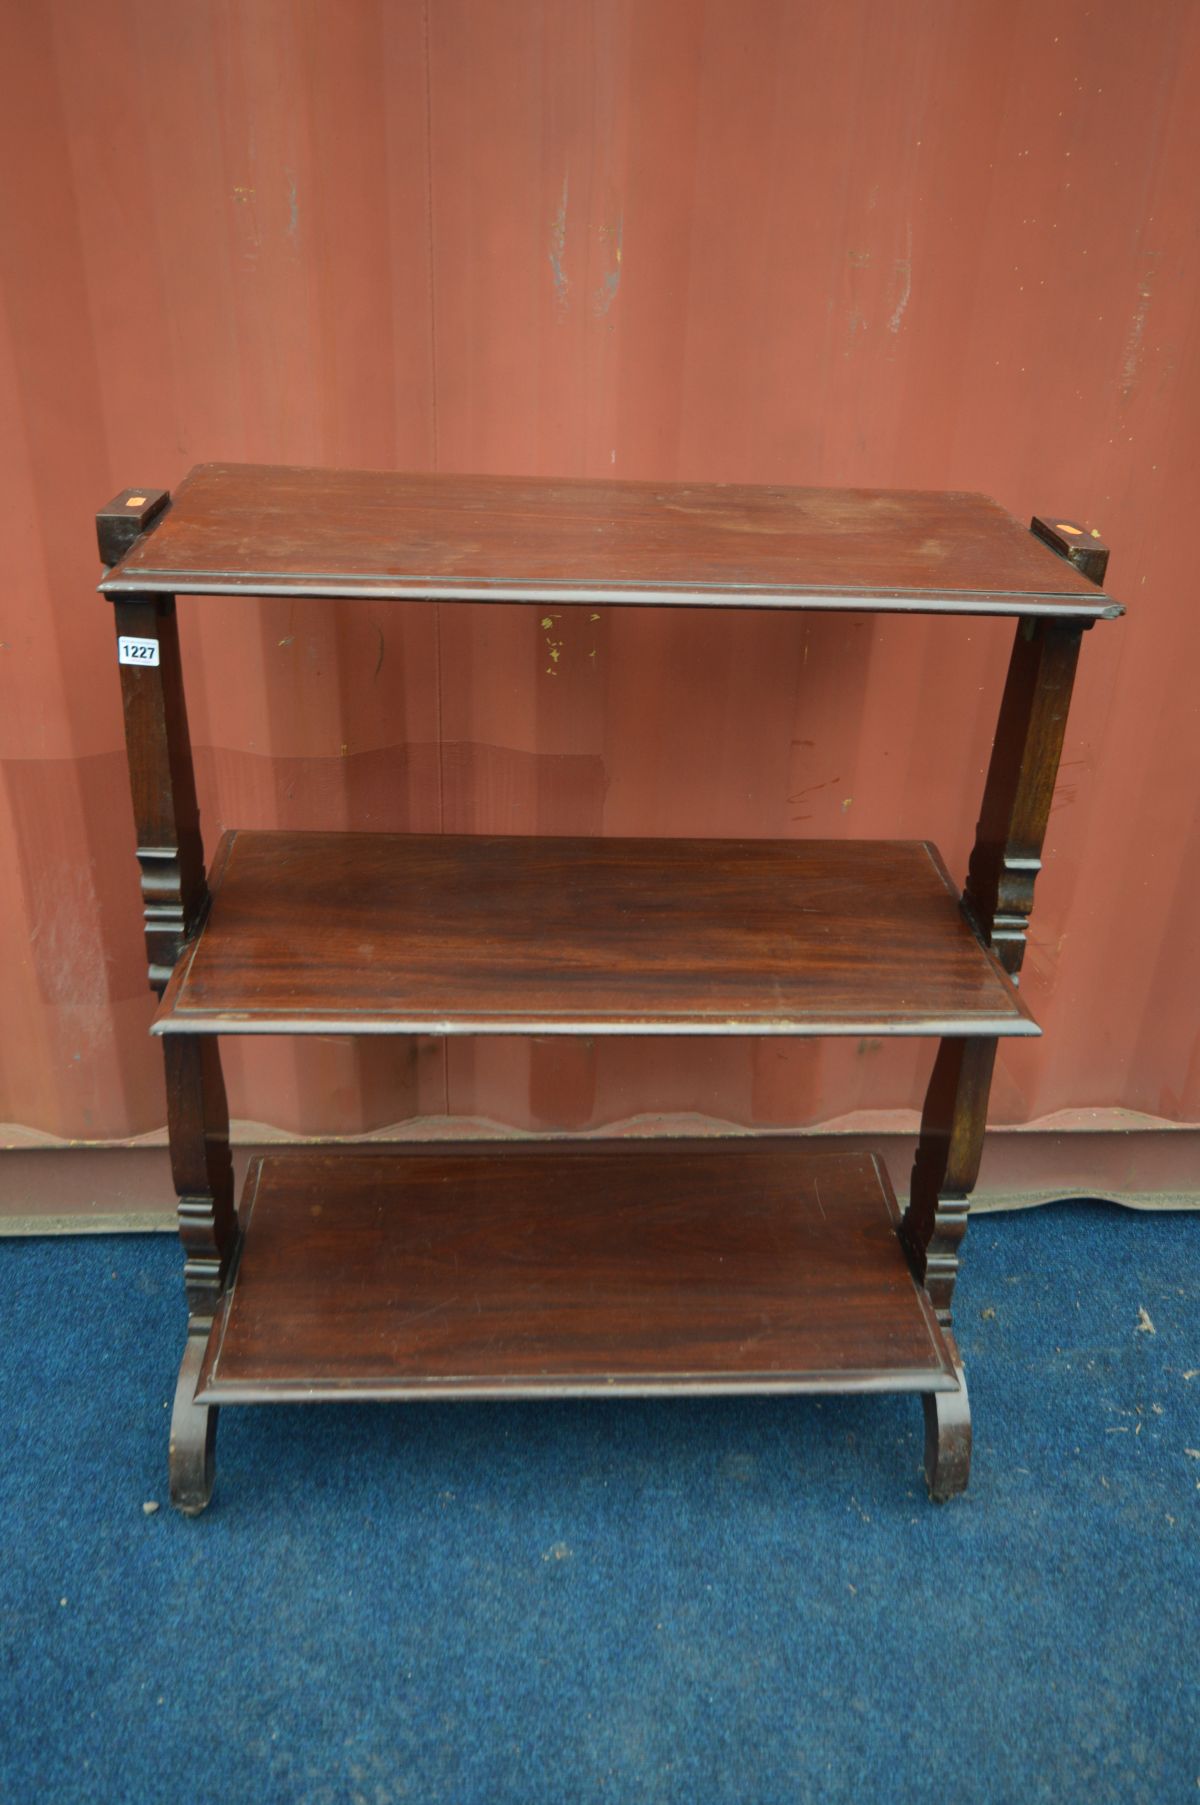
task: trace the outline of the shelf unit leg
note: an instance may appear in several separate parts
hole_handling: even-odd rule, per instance
[[[968,1483],[972,1445],[972,1433],[969,1400],[964,1373],[951,1339],[959,1385],[959,1391],[923,1395],[925,1426],[924,1464],[927,1486],[931,1499],[940,1503],[964,1491]]]
[[[997,1043],[993,1037],[942,1040],[926,1096],[907,1209],[899,1229],[913,1272],[927,1290],[953,1355],[959,1390],[924,1395],[926,1477],[931,1499],[942,1501],[963,1491],[968,1483],[972,1441],[970,1409],[964,1372],[950,1328],[952,1296],[958,1269],[958,1249],[967,1224],[970,1194],[976,1181],[981,1159],[989,1093]]]
[[[1059,765],[1082,635],[1091,623],[1069,618],[1028,619],[1017,624],[964,895],[963,909],[1016,982],[1023,964],[1034,892]],[[981,1158],[996,1040],[968,1039],[942,1041],[925,1101],[909,1201],[900,1232],[914,1273],[926,1289],[945,1332],[949,1333],[958,1255]],[[966,1488],[971,1452],[970,1409],[961,1362],[953,1348],[960,1391],[925,1396],[925,1467],[931,1497],[943,1500]],[[1035,516],[1030,530],[1099,586],[1105,579],[1109,549],[1074,523]]]
[[[1064,617],[1020,620],[1017,625],[964,895],[964,905],[1009,973],[1017,978],[1023,961],[1034,892],[1059,765],[1082,635],[1093,623]],[[1110,551],[1095,532],[1052,515],[1032,518],[1031,532],[1098,586],[1104,585]]]
[[[118,639],[154,649],[155,663],[120,665],[127,749],[133,798],[150,987],[160,995],[187,940],[203,916],[208,899],[183,686],[174,597],[124,598],[113,608]]]
[[[187,1514],[196,1514],[208,1504],[213,1482],[217,1409],[195,1402],[195,1390],[213,1317],[233,1261],[238,1241],[226,1098],[217,1042],[210,1037],[168,1036],[164,1038],[171,1161],[178,1197],[179,1232],[185,1248],[185,1279],[189,1316],[187,1342],[179,1376],[172,1419],[169,1460],[171,1502]]]
[[[996,1039],[971,1037],[941,1041],[925,1101],[909,1196],[900,1231],[914,1274],[927,1290],[943,1329],[950,1327],[952,1296],[958,1269],[958,1248],[966,1228],[970,1194],[976,1181],[981,1158],[989,1092],[997,1045]]]
[[[1018,622],[964,895],[964,906],[1007,971],[1016,979],[1023,962],[1036,882],[1057,775],[1083,628],[1075,622],[1052,619]]]
[[[207,906],[207,893],[174,596],[130,594],[114,601],[127,753],[141,881],[150,988],[161,994],[183,947]],[[154,531],[170,510],[170,492],[146,487],[122,490],[96,517],[98,551],[105,566],[110,569],[146,534]]]
[[[169,1494],[172,1505],[186,1515],[197,1515],[209,1504],[215,1473],[215,1447],[218,1417],[218,1408],[195,1402],[195,1391],[207,1340],[208,1323],[198,1323],[194,1330],[190,1327],[178,1378],[171,1421],[169,1449]]]

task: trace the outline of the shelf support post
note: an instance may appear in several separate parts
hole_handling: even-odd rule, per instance
[[[190,1317],[209,1324],[220,1298],[237,1237],[227,1102],[216,1040],[209,1036],[174,1034],[163,1037],[166,1071],[171,1165],[178,1198],[179,1233],[185,1249],[185,1286]]]
[[[116,598],[114,610],[150,985],[160,995],[207,906],[208,894],[185,700],[174,596],[133,594]],[[177,1386],[170,1434],[169,1473],[171,1502],[190,1515],[203,1509],[211,1495],[217,1411],[194,1401],[207,1336],[238,1243],[227,1107],[217,1041],[203,1037],[164,1038],[171,1165],[178,1198],[178,1222],[185,1253],[188,1334]],[[110,569],[162,518],[171,503],[168,491],[143,488],[123,491],[95,517],[101,561]]]
[[[208,900],[192,760],[182,682],[174,597],[122,597],[113,605],[118,641],[156,647],[158,665],[120,665],[120,674],[143,903],[143,916],[150,987],[160,996],[186,942],[202,916]]]
[[[964,896],[964,906],[1006,969],[1016,979],[1023,963],[1034,891],[1057,776],[1079,649],[1088,623],[1065,617],[1029,618],[1018,621]],[[1096,535],[1065,519],[1034,517],[1031,531],[1099,586],[1106,575],[1109,551]]]
[[[1033,897],[1058,771],[1084,622],[1067,617],[1026,618],[1017,624],[962,907],[1016,982],[1025,954]],[[992,1037],[942,1040],[925,1100],[908,1204],[899,1232],[915,1276],[926,1289],[948,1341],[959,1378],[959,1392],[925,1395],[926,1473],[931,1496],[942,1500],[962,1490],[967,1482],[971,1449],[971,1422],[965,1380],[951,1328],[951,1304],[971,1194],[978,1176],[997,1041]],[[1099,586],[1107,573],[1108,550],[1095,535],[1069,521],[1035,516],[1030,530]]]
[[[149,983],[161,995],[185,942],[204,912],[207,894],[192,757],[185,702],[174,597],[148,594],[117,597],[114,607],[126,739],[141,881]],[[142,534],[153,529],[170,506],[167,490],[125,490],[96,515],[100,557],[108,568],[126,554]]]
[[[901,1235],[916,1277],[926,1289],[943,1328],[950,1328],[952,1295],[958,1268],[958,1248],[966,1228],[970,1195],[976,1181],[981,1160],[991,1079],[997,1046],[995,1037],[944,1038],[940,1044],[924,1105],[907,1207],[901,1224]]]
[[[925,1468],[931,1497],[943,1501],[966,1488],[971,1450],[971,1424],[965,1377],[951,1328],[951,1304],[958,1267],[958,1249],[967,1225],[970,1195],[977,1179],[982,1154],[989,1093],[997,1046],[995,1037],[944,1038],[940,1044],[924,1105],[907,1207],[899,1229],[913,1272],[929,1295],[951,1351],[959,1383],[959,1392],[925,1394]]]
[[[964,906],[1010,975],[1017,978],[1024,959],[1034,891],[1059,764],[1069,703],[1083,627],[1073,621],[1026,619],[1018,622],[965,890]]]
[[[171,1162],[178,1199],[179,1233],[185,1249],[185,1283],[189,1315],[187,1340],[178,1380],[171,1425],[169,1460],[171,1502],[187,1514],[198,1514],[209,1502],[213,1482],[217,1407],[196,1403],[195,1392],[206,1344],[237,1247],[238,1231],[234,1201],[227,1104],[216,1039],[207,1036],[169,1035],[164,1038]]]

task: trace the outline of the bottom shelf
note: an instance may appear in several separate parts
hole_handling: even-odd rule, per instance
[[[865,1154],[811,1154],[790,1140],[437,1143],[383,1156],[302,1151],[259,1159],[250,1167],[242,1206],[242,1255],[211,1331],[196,1396],[211,1404],[276,1400],[805,1391],[953,1391],[959,1388],[951,1356],[927,1296],[913,1279],[896,1233],[897,1205],[881,1163]]]

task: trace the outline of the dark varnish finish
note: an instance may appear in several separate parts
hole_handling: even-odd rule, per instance
[[[574,1395],[667,1392],[956,1389],[953,1362],[931,1306],[911,1275],[896,1232],[896,1204],[880,1164],[867,1154],[814,1155],[786,1141],[513,1142],[433,1146],[383,1156],[284,1154],[257,1161],[248,1174],[243,1256],[210,1340],[198,1396],[214,1403],[269,1398]]]
[[[194,1394],[201,1358],[238,1246],[227,1102],[216,1041],[199,1037],[181,1037],[164,1047],[172,1174],[177,1193],[179,1234],[185,1250],[185,1286],[188,1305],[188,1339],[175,1394],[170,1433],[169,1483],[172,1503],[190,1515],[207,1505],[214,1477],[216,1411],[195,1403]]]
[[[985,496],[953,492],[851,490],[362,472],[210,464],[197,467],[178,488],[169,516],[104,579],[104,592],[235,593],[707,606],[872,609],[895,611],[1094,616],[1118,614],[1121,608]]]
[[[102,563],[108,567],[115,565],[131,551],[141,536],[157,523],[170,503],[170,492],[162,489],[125,489],[96,514],[97,541]]]
[[[1100,591],[1109,553],[1094,531],[1055,515],[1036,518],[1028,535],[982,496],[395,476],[213,465],[194,471],[171,506],[166,490],[124,490],[96,519],[118,630],[155,655],[120,667],[151,984],[163,997],[154,1027],[165,1039],[168,1114],[189,1313],[169,1440],[171,1502],[193,1515],[209,1502],[219,1404],[303,1397],[505,1396],[630,1391],[914,1389],[923,1395],[928,1490],[944,1500],[968,1484],[971,1412],[950,1316],[959,1252],[980,1160],[998,1035],[1038,1032],[1016,988],[1083,630],[1121,609]],[[208,591],[993,613],[1019,619],[962,902],[926,842],[732,842],[229,833],[206,882],[180,665],[174,594]],[[270,1157],[253,1167],[241,1222],[235,1214],[218,1033],[926,1033],[942,1037],[923,1111],[908,1206],[900,1220],[885,1172],[867,1156],[813,1156],[789,1140],[429,1146],[361,1157],[312,1151]]]
[[[957,1248],[965,1231],[970,1195],[976,1183],[982,1154],[988,1100],[996,1052],[995,1038],[944,1039],[938,1051],[924,1104],[907,1209],[902,1231],[915,1271],[927,1289],[945,1327],[950,1325],[952,1295],[958,1267]]]
[[[1018,975],[1023,962],[1029,918],[1054,791],[1083,629],[1072,621],[1022,621],[1016,631],[965,891],[966,907],[1008,971]]]
[[[1083,631],[1087,624],[1073,618],[1022,622],[1017,625],[964,895],[965,904],[1008,971],[1017,975],[1022,967],[1035,885],[1056,782]],[[1033,518],[1030,532],[1097,586],[1105,581],[1110,551],[1097,534],[1074,522],[1049,516]]]
[[[203,857],[183,684],[174,596],[126,593],[115,599],[114,618],[118,644],[128,636],[156,647],[155,662],[140,665],[120,664],[123,711],[141,881],[149,982],[160,994],[206,903]],[[110,566],[160,526],[170,505],[169,491],[148,488],[123,490],[96,517],[98,547],[102,561]]]
[[[129,755],[149,976],[152,988],[162,991],[187,939],[201,917],[207,900],[201,838],[183,689],[175,602],[170,596],[120,597],[114,608],[116,635],[157,643],[157,665],[120,665],[127,751]]]
[[[226,835],[214,866],[212,907],[164,998],[155,1029],[164,1033],[268,1032],[960,1034],[1037,1034],[1020,994],[971,928],[936,852],[924,842],[729,841],[242,832]]]
[[[1103,541],[1097,529],[1088,529],[1076,522],[1057,519],[1053,516],[1035,516],[1031,522],[1031,532],[1061,557],[1065,558],[1093,584],[1101,588],[1106,578],[1110,549]]]

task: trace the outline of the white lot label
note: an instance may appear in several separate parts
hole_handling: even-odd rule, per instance
[[[135,665],[158,666],[160,661],[159,654],[159,642],[155,639],[138,638],[119,636],[118,641],[119,663],[123,665]]]

